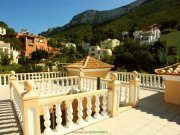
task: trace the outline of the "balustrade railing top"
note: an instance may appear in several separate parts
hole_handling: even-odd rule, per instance
[[[35,72],[33,73],[16,73],[16,75],[17,79],[21,81],[22,80],[36,80],[50,78],[64,77],[67,76],[67,72]],[[0,86],[7,86],[9,84],[9,80],[10,74],[0,74]]]
[[[160,89],[164,89],[165,87],[163,77],[162,75],[154,74],[148,74],[142,73],[138,73],[138,77],[140,80],[140,86],[142,87],[146,87]],[[113,71],[114,72],[111,72],[110,76],[109,76],[110,78],[112,73],[116,73],[118,77],[117,78],[118,81],[125,82],[129,82],[129,81],[132,77],[132,73],[128,72],[117,72]]]

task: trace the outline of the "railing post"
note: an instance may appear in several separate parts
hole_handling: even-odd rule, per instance
[[[16,80],[15,71],[11,71],[11,74],[9,80],[9,89],[10,99],[12,102],[13,98],[13,90],[12,81],[15,81]]]
[[[24,85],[26,93],[24,94],[23,99],[23,129],[24,135],[39,135],[41,134],[40,129],[40,119],[39,110],[38,99],[38,95],[33,91],[34,83],[35,85],[34,81],[30,80],[28,80],[24,82]]]
[[[119,102],[119,96],[117,90],[118,92],[118,88],[120,85],[119,81],[117,80],[117,76],[118,77],[116,73],[112,73],[112,77],[111,75],[112,80],[108,83],[108,88],[110,91],[108,95],[108,104],[109,102],[108,107],[108,111],[111,113],[112,117],[116,115],[117,115],[117,113],[119,106],[120,102],[119,104],[120,100]]]
[[[138,78],[138,74],[135,70],[133,73],[133,76],[131,80],[130,81],[130,85],[129,100],[131,106],[132,104],[132,107],[137,107],[138,105],[139,99],[139,95],[140,83],[140,79]]]

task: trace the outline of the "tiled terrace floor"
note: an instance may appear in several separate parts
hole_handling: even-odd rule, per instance
[[[151,90],[141,90],[140,93],[140,99],[141,97],[140,103],[138,108],[133,108],[119,114],[118,116],[104,120],[95,124],[81,129],[68,134],[69,135],[99,135],[97,134],[106,135],[180,135],[180,106],[168,103],[163,102],[164,94],[163,92],[159,92]]]

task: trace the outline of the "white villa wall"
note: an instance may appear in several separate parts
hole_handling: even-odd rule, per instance
[[[160,37],[161,32],[160,31],[158,28],[152,28],[149,30],[144,31],[140,30],[133,32],[134,39],[139,40],[140,40],[140,44],[143,44],[150,45],[154,44],[154,42],[158,41]]]
[[[0,35],[6,35],[6,29],[2,27],[0,27]]]
[[[13,49],[14,48],[10,48],[10,43],[5,43],[4,41],[0,41],[0,52],[7,53],[9,57],[9,59],[12,55],[12,59],[11,63],[16,63],[17,65],[18,61],[18,57],[19,53],[18,51]]]

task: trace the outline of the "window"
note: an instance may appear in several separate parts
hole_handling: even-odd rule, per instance
[[[95,54],[94,53],[90,53],[91,56],[95,56]]]
[[[176,55],[177,54],[177,50],[176,46],[172,46],[174,47],[168,47],[168,55]]]
[[[95,49],[93,48],[91,48],[91,51],[95,51]]]

